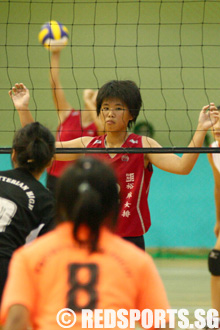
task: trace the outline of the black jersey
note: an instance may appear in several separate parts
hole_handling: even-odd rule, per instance
[[[27,237],[31,231],[37,228],[41,225],[44,225],[40,232],[40,235],[52,229],[54,225],[54,199],[52,193],[46,188],[28,171],[22,168],[16,168],[16,169],[5,171],[0,171],[0,257],[11,257],[13,251],[25,243]]]

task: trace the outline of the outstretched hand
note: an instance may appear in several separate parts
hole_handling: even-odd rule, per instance
[[[16,109],[19,110],[28,110],[29,101],[30,97],[29,91],[23,83],[16,83],[8,93],[12,100]]]
[[[217,123],[220,117],[219,112],[214,103],[210,103],[210,105],[204,106],[201,112],[200,113],[199,119],[199,123],[205,131],[206,130],[207,130]]]

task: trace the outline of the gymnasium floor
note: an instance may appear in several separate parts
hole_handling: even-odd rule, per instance
[[[171,308],[179,309],[184,308],[189,311],[189,319],[190,323],[194,321],[193,313],[196,309],[200,308],[206,310],[206,311],[211,308],[210,288],[210,277],[209,273],[207,269],[207,259],[179,259],[175,258],[171,259],[162,258],[154,259],[166,289]]]
[[[203,259],[155,259],[156,264],[163,280],[167,291],[168,297],[172,307],[178,309],[183,308],[187,308],[190,312],[197,308],[209,309],[211,301],[210,298],[210,276],[207,267],[207,260]]]

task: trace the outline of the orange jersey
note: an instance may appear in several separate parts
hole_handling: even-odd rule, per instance
[[[32,326],[36,330],[61,330],[56,320],[57,313],[65,307],[75,311],[77,316],[77,323],[70,329],[81,330],[81,309],[111,309],[115,311],[122,309],[137,309],[141,311],[145,309],[161,309],[165,310],[170,308],[162,281],[151,257],[147,254],[130,243],[125,241],[105,228],[101,228],[98,251],[90,254],[86,248],[80,248],[72,238],[72,225],[69,221],[57,226],[54,230],[33,242],[17,250],[13,255],[9,270],[9,274],[4,293],[1,309],[1,320],[4,324],[10,306],[17,304],[23,305],[29,308]]]

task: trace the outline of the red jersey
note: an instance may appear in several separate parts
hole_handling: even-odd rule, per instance
[[[129,237],[140,236],[147,232],[151,224],[150,215],[148,204],[148,196],[151,176],[152,176],[153,169],[150,163],[146,169],[144,166],[144,154],[129,154],[125,153],[123,154],[116,154],[113,158],[108,154],[95,154],[94,156],[105,160],[113,166],[120,186],[121,208],[118,221],[117,232],[121,237]],[[132,133],[128,137],[122,146],[122,148],[142,148],[142,137]],[[106,135],[104,135],[93,138],[86,148],[105,148],[105,139]]]
[[[85,127],[82,127],[80,112],[73,109],[69,115],[64,121],[63,123],[58,126],[56,136],[56,141],[67,141],[78,138],[82,136],[96,136],[97,134],[97,128],[94,122]],[[52,166],[47,170],[49,174],[50,174],[54,176],[59,177],[67,166],[72,162],[70,161],[56,161],[58,160],[54,161]]]

